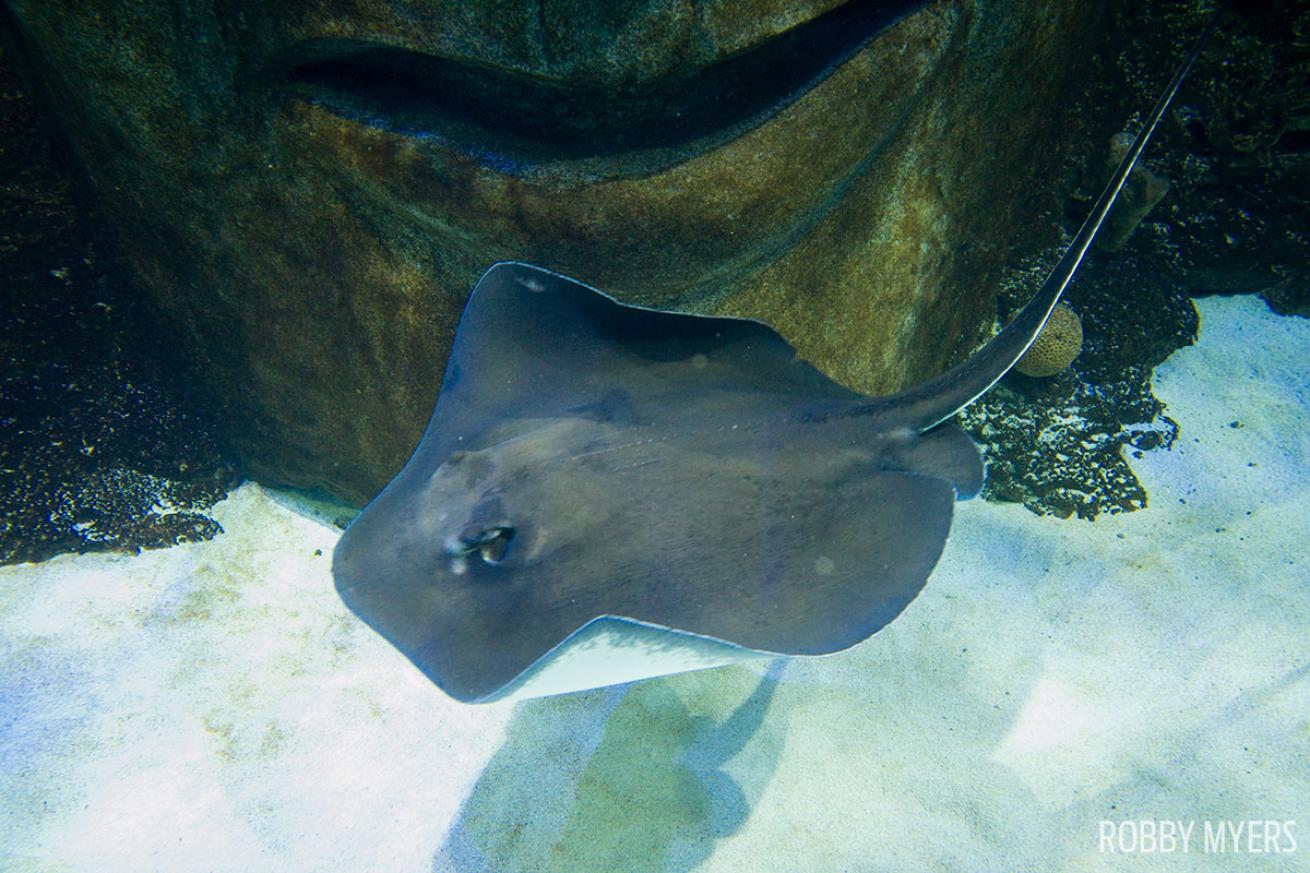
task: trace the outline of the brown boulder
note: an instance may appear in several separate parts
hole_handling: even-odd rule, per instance
[[[879,4],[753,0],[696,4],[304,2],[215,11],[148,0],[7,0],[18,43],[45,91],[142,285],[198,362],[207,391],[225,407],[231,443],[256,476],[361,500],[375,492],[403,462],[427,421],[463,302],[482,269],[501,258],[539,262],[639,303],[759,318],[777,327],[808,358],[846,384],[868,392],[891,391],[938,371],[970,349],[990,317],[1002,255],[1041,210],[1064,86],[1083,61],[1099,12],[1075,2],[930,3],[881,33],[872,17]]]

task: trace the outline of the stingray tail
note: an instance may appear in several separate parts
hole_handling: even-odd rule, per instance
[[[1002,378],[1027,350],[1045,323],[1088,251],[1120,191],[1182,83],[1225,15],[1228,4],[1222,3],[1158,100],[1132,144],[1078,232],[1039,290],[1010,323],[969,359],[941,375],[901,394],[876,399],[867,406],[867,414],[881,413],[885,410],[896,418],[896,424],[924,432],[950,418],[989,389]]]

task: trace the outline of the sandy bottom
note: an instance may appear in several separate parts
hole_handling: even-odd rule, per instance
[[[1156,389],[1183,430],[1177,447],[1133,461],[1152,498],[1147,511],[1085,523],[1039,518],[1016,506],[962,503],[942,562],[923,594],[892,627],[843,655],[693,673],[589,693],[474,708],[449,701],[338,603],[328,571],[336,533],[256,485],[243,486],[215,511],[227,533],[213,541],[134,556],[84,556],[0,569],[0,870],[600,871],[1145,870],[1310,870],[1310,321],[1275,317],[1255,298],[1202,299],[1202,339],[1160,367]]]

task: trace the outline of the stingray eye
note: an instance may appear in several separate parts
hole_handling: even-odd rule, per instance
[[[479,546],[479,552],[484,562],[491,564],[501,563],[506,557],[510,543],[516,531],[511,527],[496,527],[488,530]]]
[[[476,526],[467,527],[447,545],[447,552],[459,561],[464,561],[466,557],[476,554],[487,564],[497,564],[503,562],[507,555],[510,543],[515,536],[515,529],[504,525],[484,528]]]

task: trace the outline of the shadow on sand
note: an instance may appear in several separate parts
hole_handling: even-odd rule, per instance
[[[762,677],[742,668],[728,668],[653,680],[618,689],[530,701],[517,706],[502,746],[485,768],[433,862],[434,871],[465,873],[672,871],[691,870],[712,853],[716,841],[739,830],[773,772],[783,739],[781,726],[765,728],[765,717],[785,661],[776,661]],[[725,766],[736,757],[732,775]]]

